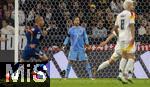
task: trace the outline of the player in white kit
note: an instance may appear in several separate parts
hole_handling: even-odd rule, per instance
[[[132,80],[128,78],[129,73],[133,73],[133,68],[135,59],[135,55],[134,54],[136,50],[135,42],[134,41],[135,33],[135,29],[134,25],[135,21],[135,13],[131,11],[133,11],[135,6],[134,5],[134,1],[130,0],[125,0],[123,6],[125,10],[123,11],[119,14],[117,16],[114,28],[112,29],[114,30],[112,34],[107,38],[107,40],[101,43],[100,46],[104,46],[106,44],[115,36],[119,37],[118,38],[117,43],[115,47],[115,50],[113,54],[110,59],[102,63],[99,67],[97,71],[98,71],[108,66],[113,63],[120,58],[121,58],[120,64],[119,67],[119,77],[118,75],[119,81],[120,79],[123,83],[127,83],[127,80],[130,81]]]

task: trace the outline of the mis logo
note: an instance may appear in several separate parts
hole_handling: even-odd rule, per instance
[[[36,66],[41,64],[37,64],[33,66],[29,66],[31,65],[29,63],[25,63],[23,64],[19,64],[21,65],[18,70],[14,73],[12,73],[13,69],[12,71],[12,66],[11,65],[13,64],[6,64],[6,74],[7,72],[6,77],[6,82],[18,82],[18,80],[21,80],[21,82],[31,82],[31,80],[35,82],[45,82],[47,78],[49,78],[49,68],[48,70],[49,66],[49,62],[45,67],[47,67],[47,70],[48,72],[45,72],[41,70],[36,69],[34,68],[38,68]],[[36,74],[30,73],[33,71],[33,67],[35,71],[36,70]]]

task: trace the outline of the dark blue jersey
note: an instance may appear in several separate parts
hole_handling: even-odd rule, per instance
[[[31,44],[35,44],[36,46],[39,45],[40,39],[42,35],[42,31],[41,30],[38,26],[34,26],[31,30],[29,30],[25,33],[26,35],[27,41],[27,45]]]

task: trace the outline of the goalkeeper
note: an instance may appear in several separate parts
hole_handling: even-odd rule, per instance
[[[86,63],[86,69],[89,75],[89,78],[93,78],[92,77],[91,67],[88,61],[88,58],[86,53],[85,46],[88,48],[89,48],[89,44],[88,37],[86,31],[86,29],[85,28],[80,26],[79,23],[80,25],[80,19],[79,17],[75,17],[73,21],[74,25],[69,29],[67,38],[65,40],[63,44],[65,48],[65,46],[68,44],[69,40],[71,44],[69,53],[68,58],[69,62],[66,70],[65,78],[68,78],[71,67],[73,61],[85,61]]]

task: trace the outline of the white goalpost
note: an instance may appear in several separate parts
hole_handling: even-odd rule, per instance
[[[15,0],[15,31],[14,40],[15,44],[14,49],[14,62],[17,63],[18,61],[18,56],[19,52],[18,54],[19,50],[18,52],[19,39],[18,41],[19,37],[19,23],[18,14],[19,6],[18,8],[19,2],[19,0]]]

